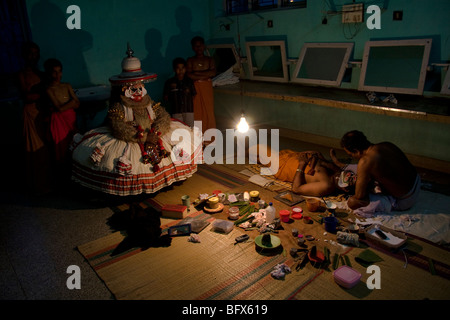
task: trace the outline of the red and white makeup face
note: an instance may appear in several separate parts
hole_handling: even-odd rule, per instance
[[[135,84],[125,87],[124,86],[125,96],[128,98],[132,100],[137,102],[141,101],[143,97],[147,94],[147,91],[142,83],[137,83],[139,84]]]

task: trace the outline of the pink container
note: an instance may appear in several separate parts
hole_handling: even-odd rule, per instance
[[[282,222],[289,222],[290,216],[290,211],[286,210],[280,210],[279,212],[280,218]]]
[[[344,265],[335,270],[333,273],[334,278],[336,283],[340,285],[345,288],[349,289],[357,285],[360,280],[361,276],[359,272],[352,268],[348,266]]]

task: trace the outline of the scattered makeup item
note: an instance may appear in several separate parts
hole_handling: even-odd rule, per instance
[[[238,200],[235,194],[231,194],[229,195],[228,196],[228,200],[230,203],[237,202]]]
[[[250,201],[253,202],[257,202],[259,199],[259,191],[250,191],[249,196],[250,194]]]
[[[235,206],[231,207],[230,207],[228,211],[229,217],[229,219],[233,220],[237,220],[239,217],[239,207]]]
[[[264,200],[259,200],[258,203],[259,209],[264,209],[266,205],[266,204]]]
[[[220,202],[223,203],[224,203],[225,199],[226,201],[226,195],[224,193],[220,193],[216,196],[218,197]]]
[[[303,235],[299,234],[298,237],[297,241],[298,245],[302,247],[303,245],[304,247],[305,242],[305,238],[304,240]]]
[[[359,228],[360,229],[358,225],[356,224],[352,224],[348,225],[347,229],[352,233],[356,233],[359,232]]]
[[[317,263],[321,263],[325,260],[325,256],[324,255],[321,251],[317,250],[317,247],[315,246],[314,245],[308,253],[308,257],[311,262]]]
[[[335,233],[336,231],[338,221],[334,216],[331,216],[323,218],[324,223],[325,227],[325,230],[328,232]]]
[[[190,205],[190,196],[188,195],[184,195],[182,197],[181,196],[182,204],[188,208],[189,211]]]
[[[292,217],[294,219],[300,219],[304,216],[302,215],[303,209],[298,207],[294,207],[292,210],[291,218]]]
[[[289,222],[290,218],[290,211],[286,210],[280,210],[279,212],[280,218],[282,222]]]
[[[208,200],[208,204],[210,209],[217,209],[218,207],[219,202],[219,198],[216,196],[214,197],[213,197],[209,199]]]
[[[352,268],[346,265],[343,265],[338,268],[333,272],[333,276],[336,283],[343,287],[348,289],[352,288],[358,284],[360,280],[362,275],[359,272]]]
[[[181,225],[177,225],[169,227],[168,231],[168,235],[172,237],[179,236],[191,235],[191,225],[189,224],[183,224]]]
[[[307,198],[306,201],[307,207],[310,212],[314,212],[318,210],[320,203],[318,199],[314,198]]]
[[[240,243],[248,240],[249,239],[249,235],[248,234],[244,234],[235,238],[235,246],[238,243]]]

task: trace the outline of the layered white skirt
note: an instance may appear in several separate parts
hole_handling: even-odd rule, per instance
[[[72,172],[72,180],[86,187],[110,194],[123,196],[153,193],[175,182],[185,180],[193,175],[197,170],[197,164],[202,163],[202,133],[196,128],[192,129],[178,120],[172,119],[169,132],[161,137],[165,149],[171,154],[167,157],[163,158],[157,166],[143,162],[141,149],[138,143],[125,141],[117,139],[113,136],[110,128],[105,126],[88,131],[83,136],[79,135],[75,137],[72,146],[73,167]]]

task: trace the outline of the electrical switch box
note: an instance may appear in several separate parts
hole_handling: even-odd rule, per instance
[[[344,5],[342,7],[342,23],[362,23],[364,18],[364,8],[362,3],[358,3],[360,4],[356,4]]]

